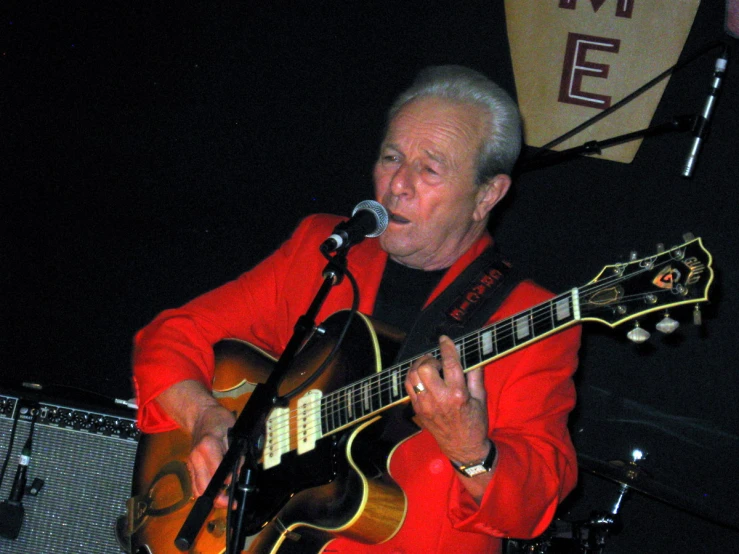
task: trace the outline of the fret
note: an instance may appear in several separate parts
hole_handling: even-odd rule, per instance
[[[487,329],[480,333],[480,347],[482,352],[485,357],[492,357],[495,353],[495,325],[494,325],[488,329]]]
[[[544,316],[533,318],[533,333],[535,337],[540,337],[550,332],[554,327],[552,316],[553,310],[553,304],[550,302],[546,308],[549,313],[549,317],[544,317]],[[539,310],[543,312],[543,308]]]
[[[361,412],[362,416],[366,415],[372,411],[371,397],[370,396],[371,392],[368,384],[365,380],[361,382],[360,386],[361,408],[362,406]]]
[[[333,411],[333,419],[335,427],[336,428],[340,427],[346,423],[345,412],[342,408],[340,404],[334,402]]]
[[[386,370],[379,382],[382,390],[381,401],[381,405],[384,406],[389,404],[401,398],[404,391],[400,368],[399,366],[395,366]]]
[[[353,387],[347,387],[343,394],[344,398],[344,410],[346,414],[347,422],[354,419],[354,391]]]
[[[337,427],[336,415],[337,407],[335,402],[330,402],[332,403],[327,404],[326,415],[326,419],[328,423],[329,428],[333,430]]]
[[[496,325],[497,329],[496,335],[497,339],[497,352],[498,354],[506,352],[514,348],[516,345],[513,329],[513,322],[511,319],[502,321]]]
[[[530,338],[532,332],[530,322],[530,311],[520,316],[515,319],[515,343],[518,344],[524,342]]]
[[[556,317],[557,323],[561,323],[566,321],[570,319],[572,312],[570,306],[570,297],[569,296],[559,299],[556,303]]]
[[[530,342],[579,318],[579,307],[578,288],[568,293],[501,321],[454,343],[464,369],[474,367],[487,360],[503,355],[519,346]],[[416,357],[351,385],[336,394],[331,406],[322,408],[320,417],[324,434],[374,414],[393,403],[405,398],[404,380]],[[436,349],[428,353],[438,358],[441,353]]]
[[[403,378],[401,370],[399,366],[397,366],[391,369],[390,382],[390,389],[392,401],[399,399],[403,393],[402,385],[403,387]]]
[[[371,378],[374,382],[374,386],[377,392],[377,403],[379,406],[383,406],[387,404],[391,401],[391,397],[392,393],[390,384],[385,379],[381,379],[379,375],[375,375]]]
[[[462,359],[463,367],[466,369],[478,365],[482,359],[480,355],[479,349],[473,348],[471,339],[469,345],[467,343],[467,339],[465,339],[465,346],[463,350],[465,354]]]
[[[557,306],[557,302],[553,300],[548,303],[549,307],[549,317],[551,328],[553,329],[556,327],[555,316]]]
[[[338,426],[342,426],[349,422],[349,415],[346,409],[347,404],[345,403],[339,402],[334,405],[333,409],[336,414],[335,420],[336,420]]]
[[[325,397],[331,401],[325,402],[323,409],[324,413],[322,419],[324,426],[328,432],[351,423],[364,415],[362,404],[360,384],[353,384],[341,390],[331,394]]]
[[[382,398],[382,390],[381,383],[377,377],[373,375],[373,376],[367,379],[367,384],[369,391],[371,411],[374,412],[379,410],[383,405]]]
[[[580,320],[581,318],[579,299],[579,289],[575,288],[571,292],[571,297],[572,305],[574,316],[574,320]]]
[[[354,390],[353,397],[353,406],[354,418],[355,420],[361,418],[364,414],[362,394],[362,382],[359,382],[352,386]]]

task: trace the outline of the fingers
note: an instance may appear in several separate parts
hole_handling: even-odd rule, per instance
[[[444,379],[447,384],[452,387],[465,387],[465,377],[459,354],[455,344],[449,337],[444,335],[440,337],[439,341],[441,357],[441,361],[444,372]]]
[[[478,368],[471,371],[466,374],[466,378],[467,386],[472,397],[480,401],[486,406],[487,395],[484,383],[484,372],[482,368]]]
[[[441,364],[437,359],[429,355],[426,355],[415,361],[410,369],[405,382],[405,388],[410,398],[414,402],[423,395],[428,394],[429,386],[438,387],[441,380],[440,376]],[[430,384],[435,378],[439,383]]]
[[[482,369],[471,370],[465,373],[457,348],[453,340],[446,336],[441,336],[439,340],[440,360],[428,354],[415,361],[408,373],[406,380],[406,390],[413,403],[422,399],[438,398],[450,394],[461,394],[464,398],[471,397],[486,403],[486,393],[484,385],[484,375]]]
[[[415,361],[410,369],[406,379],[406,389],[412,401],[423,396],[436,396],[445,394],[445,389],[452,388],[462,388],[466,386],[464,374],[454,341],[443,335],[440,339],[440,360],[431,355],[425,355]]]
[[[191,477],[195,495],[199,496],[203,494],[211,479],[222,459],[225,451],[222,447],[222,441],[212,436],[206,436],[197,444],[194,447],[190,454],[187,462]]]
[[[193,445],[187,461],[187,466],[190,473],[194,494],[199,497],[204,493],[228,448],[228,431],[235,421],[233,414],[221,406],[218,406],[204,411],[199,418],[192,435]],[[226,507],[228,498],[222,493],[215,501],[216,507]]]

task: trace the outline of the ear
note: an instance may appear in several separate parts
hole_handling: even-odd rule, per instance
[[[498,174],[479,186],[476,199],[476,207],[473,215],[476,221],[481,221],[485,219],[496,204],[506,196],[511,184],[511,177],[505,174]]]

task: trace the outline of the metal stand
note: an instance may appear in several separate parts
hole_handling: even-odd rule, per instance
[[[333,286],[341,282],[346,271],[346,259],[347,249],[340,249],[332,256],[323,272],[324,280],[306,314],[300,317],[295,325],[293,335],[266,382],[256,386],[229,433],[230,444],[228,449],[202,496],[197,499],[175,539],[175,547],[184,552],[191,548],[229,474],[234,473],[237,466],[242,460],[238,481],[233,484],[232,496],[229,500],[230,511],[232,500],[235,505],[230,514],[231,531],[227,539],[227,554],[236,554],[242,551],[246,538],[244,516],[250,495],[258,489],[259,463],[264,445],[267,416],[273,407],[284,404],[278,393],[279,386],[290,368],[297,353],[316,326],[315,318]]]

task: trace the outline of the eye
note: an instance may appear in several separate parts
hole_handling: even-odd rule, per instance
[[[434,176],[438,175],[438,172],[433,169],[433,168],[429,166],[425,166],[424,169],[425,172],[429,174]]]

